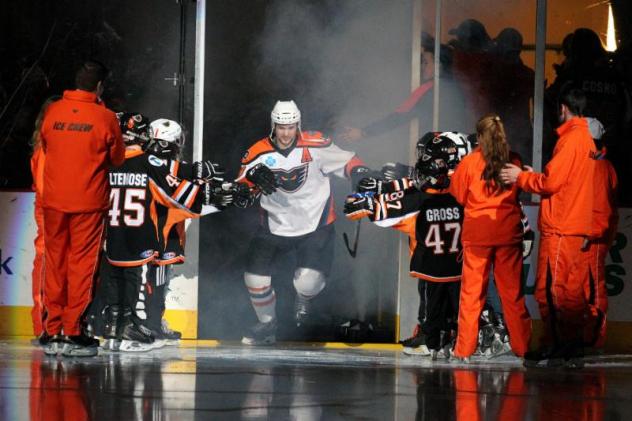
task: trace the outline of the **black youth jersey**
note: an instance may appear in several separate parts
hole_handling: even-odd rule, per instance
[[[156,202],[170,208],[175,208],[193,217],[200,213],[204,195],[197,184],[178,178],[173,174],[180,174],[187,169],[192,173],[190,167],[176,161],[166,160],[134,150],[126,152],[126,160],[121,166],[110,170],[109,179],[111,188],[106,241],[106,255],[110,263],[116,266],[139,266],[151,261],[156,257],[160,248],[160,241],[157,222]]]
[[[462,248],[460,239],[463,219],[463,209],[449,193],[441,191],[434,191],[422,192],[414,188],[409,188],[403,191],[382,194],[375,197],[375,212],[373,216],[374,222],[380,226],[390,226],[408,234],[410,238],[411,259],[410,266],[411,276],[434,282],[448,282],[460,280],[462,271]]]

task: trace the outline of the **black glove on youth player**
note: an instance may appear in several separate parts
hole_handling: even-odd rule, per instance
[[[413,168],[407,165],[400,163],[386,163],[382,168],[381,172],[384,179],[388,181],[394,180],[398,180],[406,177],[410,177],[412,172]]]
[[[356,191],[360,193],[365,193],[370,192],[374,194],[381,194],[383,191],[383,186],[384,182],[380,179],[375,178],[371,177],[366,177],[361,179],[358,183],[356,187]]]
[[[221,179],[225,173],[225,169],[218,164],[210,161],[209,159],[205,161],[201,161],[193,162],[192,166],[193,168],[193,181],[198,181],[203,183],[208,182],[213,179]]]
[[[263,194],[268,195],[273,193],[277,190],[278,184],[275,176],[271,169],[260,163],[249,169],[246,173],[246,179],[255,185]]]
[[[375,202],[372,194],[355,194],[347,196],[344,207],[344,212],[347,217],[352,220],[357,220],[363,217],[373,215],[375,210]]]

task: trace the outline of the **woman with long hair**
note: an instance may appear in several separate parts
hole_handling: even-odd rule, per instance
[[[504,165],[511,162],[521,167],[520,157],[510,151],[503,124],[499,116],[492,114],[479,119],[476,127],[478,147],[461,161],[451,178],[450,192],[463,207],[465,213],[461,240],[463,248],[463,266],[458,325],[458,334],[454,355],[460,358],[467,358],[475,352],[478,338],[479,319],[486,297],[491,267],[500,298],[513,352],[521,358],[527,350],[531,333],[531,322],[525,303],[521,284],[522,262],[522,234],[521,210],[518,198],[519,190],[515,185],[504,185],[500,179],[500,173]]]
[[[49,340],[44,328],[44,324],[46,315],[43,302],[44,274],[44,231],[43,210],[41,206],[41,200],[43,189],[43,173],[45,160],[45,156],[41,144],[41,128],[44,115],[50,104],[59,99],[61,96],[54,96],[47,99],[42,106],[34,124],[34,130],[31,141],[31,145],[33,149],[30,163],[33,182],[33,189],[35,193],[34,216],[37,227],[37,232],[34,241],[35,255],[33,263],[32,278],[32,290],[33,306],[31,312],[34,335],[39,338],[39,343],[43,345]]]

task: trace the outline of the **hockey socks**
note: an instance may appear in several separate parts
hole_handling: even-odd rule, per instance
[[[271,284],[271,276],[261,275],[257,275],[252,273],[246,272],[244,276],[245,283],[249,293],[251,302],[255,311],[259,321],[263,323],[267,323],[273,321],[276,316],[276,296]]]

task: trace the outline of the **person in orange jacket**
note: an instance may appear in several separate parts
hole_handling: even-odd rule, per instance
[[[33,151],[30,162],[31,171],[33,182],[32,188],[35,193],[34,208],[34,217],[37,229],[36,236],[34,240],[35,258],[34,256],[32,275],[32,292],[33,306],[31,310],[31,315],[33,327],[33,331],[40,345],[44,344],[50,339],[44,328],[46,313],[43,305],[44,269],[44,235],[43,210],[41,205],[43,184],[43,173],[45,161],[45,157],[41,145],[41,127],[44,115],[50,104],[61,97],[54,96],[47,99],[42,106],[35,123],[35,129],[32,138]]]
[[[450,192],[463,207],[465,213],[461,240],[463,247],[463,263],[458,324],[458,335],[454,352],[455,357],[467,359],[476,351],[480,317],[486,297],[490,271],[493,265],[495,283],[499,294],[513,352],[521,358],[527,350],[531,334],[531,322],[525,303],[521,285],[522,261],[522,215],[518,197],[520,190],[515,186],[508,186],[500,180],[500,171],[507,162],[521,165],[520,157],[510,152],[501,118],[492,114],[480,119],[476,128],[479,147],[461,161],[451,178]]]
[[[616,202],[618,180],[614,167],[606,157],[606,149],[602,141],[604,130],[603,126],[596,118],[587,118],[590,132],[598,151],[595,157],[593,218],[592,232],[590,240],[582,254],[582,261],[587,267],[584,287],[586,300],[590,309],[592,323],[586,326],[585,339],[586,345],[596,348],[603,348],[606,336],[606,324],[608,305],[608,300],[605,276],[605,259],[616,235],[618,222],[618,214]]]
[[[550,162],[546,165],[544,173],[535,173],[529,168],[523,170],[517,165],[507,165],[500,175],[504,183],[514,183],[527,192],[540,194],[542,198],[539,215],[539,230],[541,234],[537,267],[535,296],[545,328],[542,349],[525,354],[525,365],[534,366],[545,360],[549,366],[565,364],[572,367],[582,364],[584,319],[588,314],[584,290],[585,271],[582,265],[576,264],[580,261],[582,250],[592,232],[592,217],[594,197],[593,177],[595,165],[595,147],[589,131],[587,121],[581,117],[586,106],[586,94],[581,90],[570,86],[561,93],[559,100],[559,117],[562,124],[557,130],[559,137]]]
[[[42,205],[44,217],[45,249],[45,271],[44,304],[47,311],[46,333],[53,338],[43,348],[48,355],[61,354],[68,356],[89,356],[96,355],[99,342],[83,333],[81,323],[82,315],[91,301],[94,279],[98,264],[104,226],[104,212],[108,209],[110,189],[107,177],[108,166],[123,164],[125,150],[118,122],[114,113],[102,105],[99,99],[108,71],[102,64],[93,61],[84,63],[75,75],[76,90],[66,90],[62,98],[49,106],[43,120],[41,130],[41,142],[46,158],[43,174],[43,186]]]

